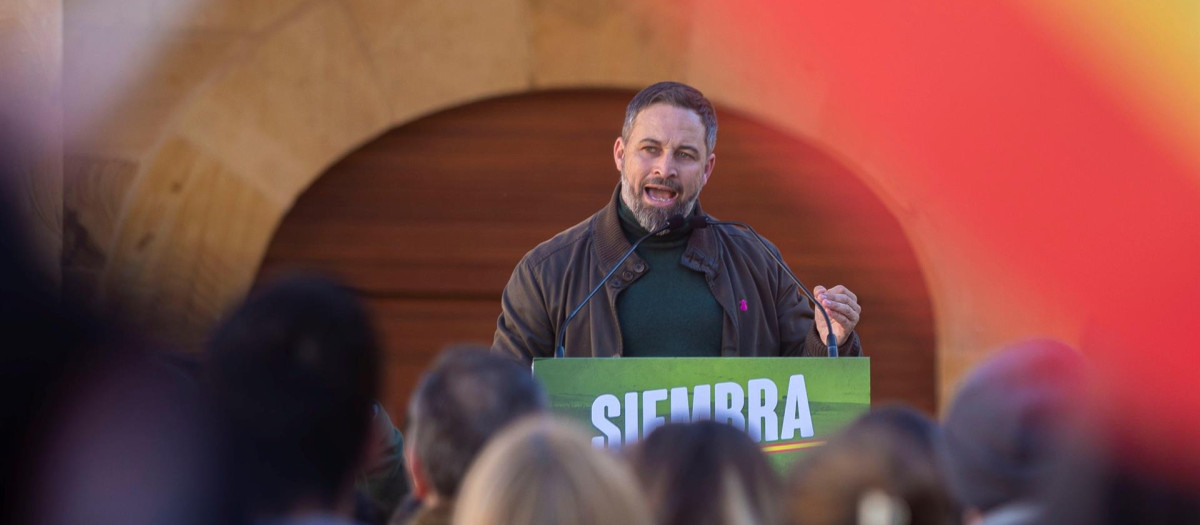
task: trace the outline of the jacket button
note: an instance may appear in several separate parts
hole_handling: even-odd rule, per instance
[[[634,266],[634,270],[639,273],[643,272],[646,268],[644,263],[638,263]]]
[[[627,280],[631,280],[633,277],[633,273],[627,270],[622,273],[622,277]]]
[[[609,282],[610,286],[615,288],[619,288],[622,284],[620,280],[616,279],[613,279],[613,280]]]

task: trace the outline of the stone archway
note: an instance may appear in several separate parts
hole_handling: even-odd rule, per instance
[[[409,390],[437,351],[447,344],[467,341],[490,344],[501,291],[518,259],[537,243],[586,217],[605,202],[618,178],[608,155],[631,90],[560,90],[499,97],[452,108],[390,130],[340,159],[304,192],[283,219],[267,250],[259,279],[300,267],[334,273],[358,288],[376,309],[390,354],[388,405],[402,411]],[[873,393],[876,401],[904,401],[933,412],[937,407],[933,313],[920,267],[898,221],[851,169],[816,145],[728,108],[719,108],[721,122],[717,169],[703,197],[706,210],[720,217],[749,221],[778,245],[793,268],[809,285],[844,283],[857,291],[866,312],[860,331],[873,364]]]
[[[758,16],[703,3],[684,13],[673,7],[618,1],[583,9],[570,2],[387,2],[379,0],[291,0],[265,7],[226,0],[205,0],[198,11],[178,20],[157,12],[144,27],[96,12],[74,14],[71,26],[88,25],[84,37],[143,31],[169,36],[150,71],[103,128],[105,137],[70,155],[88,157],[66,182],[72,211],[82,211],[77,229],[97,255],[73,270],[100,302],[188,347],[198,344],[218,317],[250,288],[274,231],[299,195],[336,160],[385,131],[444,109],[492,97],[552,88],[638,88],[668,77],[700,86],[713,101],[799,136],[819,137],[859,166],[855,171],[899,218],[929,279],[934,306],[951,321],[939,325],[938,348],[944,349],[948,340],[972,340],[952,305],[966,301],[956,294],[955,260],[938,251],[936,228],[913,212],[903,182],[880,179],[876,166],[889,166],[876,152],[861,149],[852,134],[823,120],[827,79],[804,58],[767,64],[742,59],[770,41],[738,42],[727,36],[729,17]],[[940,384],[957,373],[943,369]]]

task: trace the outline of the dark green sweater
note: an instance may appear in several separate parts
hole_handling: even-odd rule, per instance
[[[684,267],[680,262],[692,230],[686,228],[648,239],[638,247],[637,253],[646,263],[648,270],[619,295],[616,304],[625,357],[717,357],[721,355],[723,311],[713,296],[704,274]],[[622,230],[631,244],[647,233],[637,222],[631,211],[618,199]]]

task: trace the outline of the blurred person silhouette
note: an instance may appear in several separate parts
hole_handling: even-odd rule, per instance
[[[1121,453],[1127,448],[1114,446],[1111,436],[1081,434],[1059,464],[1043,498],[1045,505],[1036,523],[1059,525],[1081,525],[1200,524],[1200,487],[1147,469],[1138,464],[1140,457]]]
[[[1189,467],[1196,459],[1175,444],[1159,442],[1160,436],[1147,432],[1127,416],[1130,402],[1145,409],[1146,399],[1124,399],[1130,392],[1112,389],[1111,379],[1093,371],[1092,360],[1087,360],[1083,376],[1084,404],[1080,418],[1072,396],[1065,404],[1067,408],[1060,417],[1053,414],[1028,418],[1034,421],[1047,420],[1057,448],[1038,477],[1046,480],[1037,484],[1035,497],[1038,513],[1031,522],[1061,525],[1200,524],[1200,481]],[[1162,447],[1176,457],[1176,463],[1165,470],[1145,456],[1146,447]],[[1085,327],[1082,347],[1096,349],[1095,337],[1108,334],[1092,331],[1095,327]],[[1070,382],[1078,380],[1069,374],[1059,380],[1058,386],[1074,397],[1076,389]],[[1181,411],[1174,415],[1185,421],[1196,421],[1193,414]],[[1150,377],[1145,388],[1163,388]],[[1102,344],[1115,345],[1117,341],[1105,340]]]
[[[21,209],[11,188],[16,172],[25,168],[7,138],[10,130],[0,116],[0,264],[0,332],[4,338],[0,360],[0,519],[2,523],[151,525],[223,523],[227,517],[216,482],[222,462],[214,461],[206,412],[195,381],[170,354],[158,351],[114,320],[101,317],[72,298],[60,295],[32,260],[27,229],[15,211]]]
[[[964,521],[969,524],[1009,524],[1046,523],[1047,495],[1057,490],[1053,485],[1056,480],[1069,481],[1059,477],[1070,450],[1087,445],[1074,439],[1083,421],[1088,377],[1084,360],[1076,351],[1059,342],[1048,340],[1031,340],[1006,347],[972,371],[963,382],[944,418],[945,459],[952,484],[965,509]]]
[[[955,525],[959,523],[959,511],[955,503],[937,452],[942,447],[936,423],[920,412],[900,404],[873,409],[840,431],[836,437],[794,466],[788,478],[787,523],[794,525]]]
[[[236,484],[245,518],[252,523],[352,524],[355,508],[354,475],[368,457],[380,383],[381,354],[368,312],[353,292],[328,278],[295,275],[272,283],[254,293],[219,325],[208,342],[208,378],[217,410],[224,423],[229,453],[239,469]]]
[[[365,461],[355,475],[355,489],[359,520],[370,525],[387,523],[392,513],[410,493],[409,481],[409,473],[404,457],[405,449],[403,436],[381,404],[376,402],[373,408],[372,429]]]
[[[657,429],[628,451],[628,458],[646,494],[656,522],[660,525],[717,525],[721,524],[774,525],[781,522],[783,495],[781,481],[760,449],[745,432],[729,425],[708,421],[686,424],[667,424]]]
[[[410,401],[407,457],[411,472],[414,497],[420,500],[419,506],[410,517],[401,508],[391,522],[425,525],[449,523],[459,489],[472,463],[490,439],[510,424],[524,416],[546,410],[547,396],[528,368],[507,357],[491,354],[485,346],[459,346],[446,349],[421,379]]]
[[[453,519],[454,525],[650,525],[653,521],[636,479],[627,466],[605,451],[593,447],[588,436],[570,423],[547,417],[530,417],[507,429],[489,443],[468,473],[457,501]]]

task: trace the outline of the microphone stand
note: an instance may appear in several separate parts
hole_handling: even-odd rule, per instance
[[[648,233],[636,240],[585,298],[570,312],[561,325],[556,337],[555,352],[555,358],[561,358],[565,356],[565,349],[564,344],[566,332],[566,328],[571,321],[600,289],[606,284],[611,277],[634,252],[641,243],[651,237],[683,226],[686,222],[681,215],[675,215],[667,219],[666,224],[658,229]]]
[[[688,223],[697,228],[702,228],[714,225],[729,225],[743,228],[751,232],[764,249],[787,274],[791,278],[798,288],[816,307],[820,311],[827,326],[826,346],[829,357],[838,357],[838,352],[836,338],[833,331],[829,315],[823,305],[813,297],[806,287],[787,266],[783,261],[767,244],[761,235],[748,224],[734,221],[718,221],[706,216],[696,216],[688,219]]]

